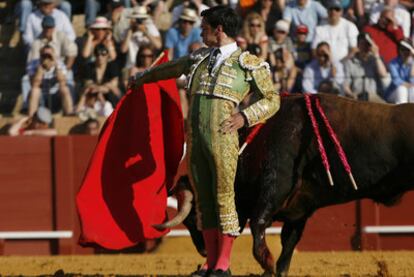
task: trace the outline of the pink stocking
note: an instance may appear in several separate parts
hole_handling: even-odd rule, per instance
[[[219,245],[217,262],[215,268],[216,270],[221,269],[224,271],[230,268],[230,258],[233,244],[235,237],[227,234],[224,234],[220,233],[218,237],[219,237]]]
[[[219,244],[218,239],[218,229],[214,228],[212,229],[207,229],[202,231],[206,249],[207,253],[207,265],[208,269],[214,269],[215,266],[217,261],[218,245]],[[204,264],[203,269],[206,269],[206,264],[205,266]]]

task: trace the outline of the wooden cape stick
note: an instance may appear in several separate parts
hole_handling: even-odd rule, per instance
[[[149,67],[150,68],[154,67],[164,56],[165,55],[165,51],[161,52],[160,54]]]

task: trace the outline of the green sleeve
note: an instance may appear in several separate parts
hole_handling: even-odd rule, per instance
[[[142,76],[139,78],[142,83],[150,83],[158,81],[163,80],[180,77],[183,74],[188,75],[189,71],[192,61],[189,56],[184,56],[184,57],[171,61],[164,63],[160,65],[147,70],[143,72]]]
[[[262,96],[262,98],[256,102],[241,111],[246,118],[249,127],[253,126],[261,122],[263,122],[274,115],[279,109],[280,105],[280,96],[275,90],[270,74],[266,67],[263,66],[259,68],[248,72],[249,78],[251,77],[252,87],[256,88],[257,92],[258,90]]]

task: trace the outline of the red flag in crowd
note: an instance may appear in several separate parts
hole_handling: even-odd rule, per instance
[[[107,249],[121,249],[133,246],[148,239],[158,238],[166,234],[168,230],[160,232],[151,226],[166,221],[167,191],[172,185],[183,151],[184,136],[183,121],[180,105],[179,96],[174,79],[144,85],[136,90],[129,90],[121,100],[112,114],[107,120],[101,134],[76,200],[81,223],[80,245],[98,245]],[[158,64],[169,60],[165,54]]]

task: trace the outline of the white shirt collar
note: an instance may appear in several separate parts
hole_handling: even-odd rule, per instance
[[[233,42],[220,47],[220,53],[221,57],[227,58],[228,57],[238,49],[237,43],[235,42]]]
[[[216,61],[213,67],[214,70],[216,68],[222,63],[236,51],[237,51],[238,47],[236,42],[233,42],[220,47],[220,52],[217,57]]]

